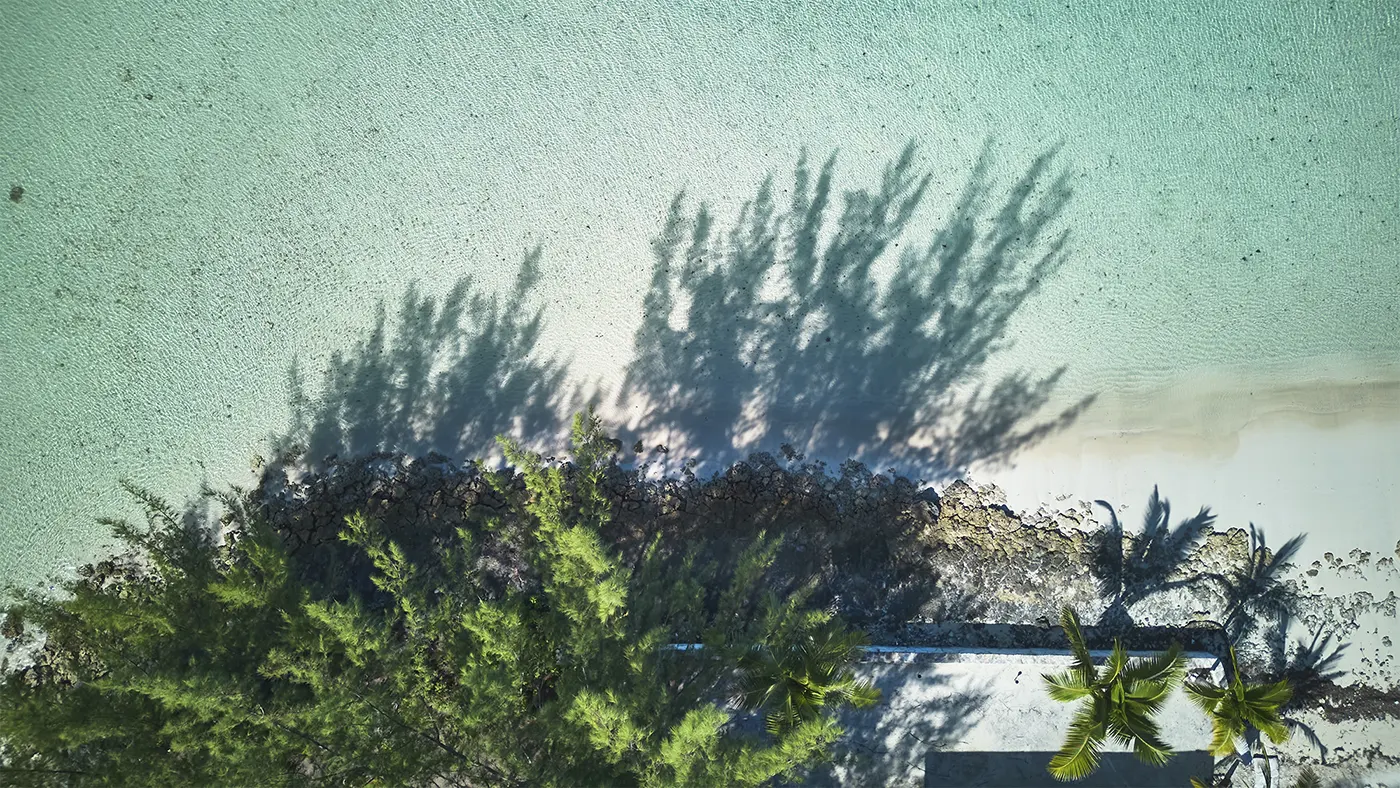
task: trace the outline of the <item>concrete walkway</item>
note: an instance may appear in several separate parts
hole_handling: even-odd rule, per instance
[[[971,651],[943,649],[877,649],[857,669],[859,674],[870,677],[883,692],[882,703],[868,710],[848,710],[841,716],[847,735],[834,763],[814,776],[813,785],[869,785],[938,788],[945,786],[1061,786],[1044,770],[1051,756],[1059,748],[1076,706],[1053,701],[1046,693],[1040,674],[1062,670],[1071,663],[1067,652]],[[1158,719],[1163,735],[1179,754],[1163,768],[1145,767],[1121,746],[1107,746],[1099,773],[1076,786],[1187,786],[1192,775],[1208,779],[1214,761],[1206,751],[1211,729],[1203,714],[1179,691],[1170,698]],[[1205,654],[1188,654],[1188,670],[1212,668],[1214,657]],[[1108,652],[1093,652],[1097,662]]]

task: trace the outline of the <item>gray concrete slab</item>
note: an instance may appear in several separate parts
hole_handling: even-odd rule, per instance
[[[931,650],[878,654],[858,666],[858,673],[870,677],[883,692],[882,702],[871,709],[844,711],[840,719],[848,733],[832,764],[814,774],[812,784],[935,787],[958,785],[1001,786],[1059,785],[1044,770],[1052,754],[1059,748],[1075,707],[1051,700],[1044,690],[1041,674],[1061,670],[1071,662],[1068,653],[1007,651],[974,653]],[[1208,722],[1180,691],[1170,698],[1158,720],[1164,737],[1180,754],[1163,769],[1137,768],[1135,759],[1122,746],[1105,747],[1105,765],[1095,782],[1075,783],[1085,785],[1188,785],[1190,775],[1208,776],[1213,760],[1205,751],[1210,739]],[[1208,655],[1191,655],[1188,668],[1210,668],[1215,660]]]
[[[1055,752],[942,752],[930,751],[926,758],[923,788],[1063,788],[1067,784],[1057,781],[1046,772],[1046,765]],[[1084,779],[1069,784],[1078,788],[1187,788],[1192,777],[1204,780],[1213,771],[1214,759],[1206,750],[1181,752],[1164,767],[1154,767],[1143,763],[1130,753],[1116,752],[1103,754],[1097,771]]]

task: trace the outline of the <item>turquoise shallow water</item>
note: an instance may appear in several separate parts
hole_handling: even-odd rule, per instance
[[[1033,157],[1055,148],[1075,192],[1062,217],[1071,251],[1063,267],[1015,317],[992,369],[1068,367],[1060,395],[1152,389],[1204,368],[1282,368],[1304,377],[1317,359],[1363,371],[1400,360],[1400,21],[1388,3],[944,4],[773,6],[763,12],[676,5],[643,10],[613,4],[528,7],[372,3],[350,8],[311,3],[133,3],[105,11],[83,3],[48,2],[0,8],[11,41],[0,55],[0,177],[25,189],[21,200],[0,203],[0,403],[9,427],[0,433],[0,574],[23,580],[89,550],[100,534],[88,518],[123,508],[113,480],[124,475],[178,497],[200,481],[244,480],[262,438],[288,424],[286,369],[294,355],[314,371],[372,321],[376,299],[396,301],[412,279],[437,294],[467,273],[485,290],[507,290],[524,251],[541,246],[541,278],[531,298],[548,309],[541,345],[569,356],[576,375],[615,388],[630,354],[655,237],[678,190],[730,216],[766,173],[790,174],[799,148],[840,152],[841,175],[865,186],[911,136],[922,140],[935,177],[918,226],[938,227],[982,147],[990,142],[1001,184],[1018,177]]]

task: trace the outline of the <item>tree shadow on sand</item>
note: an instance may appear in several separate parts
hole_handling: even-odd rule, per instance
[[[1183,576],[1181,571],[1205,536],[1212,531],[1216,517],[1204,506],[1192,517],[1181,521],[1174,528],[1170,527],[1171,505],[1155,485],[1145,510],[1142,532],[1126,535],[1113,507],[1105,500],[1094,501],[1109,512],[1110,522],[1090,536],[1092,566],[1099,592],[1109,602],[1097,625],[1117,631],[1133,627],[1131,608],[1154,594],[1199,583],[1205,578],[1197,576]]]
[[[1288,679],[1294,693],[1287,708],[1302,708],[1312,704],[1325,693],[1331,683],[1345,676],[1347,671],[1339,667],[1341,658],[1350,644],[1343,642],[1333,642],[1333,634],[1317,629],[1311,632],[1310,640],[1296,640],[1292,650],[1278,649],[1271,665],[1270,675]],[[1279,628],[1284,634],[1289,630],[1289,617],[1280,623]]]
[[[1320,628],[1311,630],[1309,640],[1297,639],[1289,648],[1288,635],[1294,618],[1291,611],[1284,611],[1270,629],[1267,639],[1271,647],[1270,660],[1264,675],[1266,681],[1287,680],[1294,693],[1281,710],[1283,721],[1291,733],[1307,741],[1325,765],[1330,749],[1313,728],[1298,718],[1301,711],[1327,708],[1327,700],[1333,705],[1345,705],[1345,700],[1340,704],[1332,696],[1338,692],[1337,680],[1347,675],[1348,671],[1340,667],[1341,658],[1350,644],[1334,640],[1333,635]],[[1361,687],[1353,691],[1366,692]]]
[[[814,770],[804,784],[813,786],[844,785],[921,786],[925,783],[925,770],[930,754],[957,743],[978,723],[991,693],[985,682],[956,680],[934,663],[872,663],[861,664],[857,670],[862,677],[870,678],[882,692],[881,701],[868,709],[842,709],[837,719],[847,733],[833,751],[833,761]]]
[[[912,142],[885,170],[879,189],[848,191],[833,224],[834,154],[814,173],[805,156],[797,164],[789,205],[780,207],[772,178],[765,181],[732,228],[722,229],[704,204],[690,214],[683,194],[676,197],[655,247],[655,263],[631,364],[618,401],[642,411],[635,433],[685,447],[685,454],[723,463],[755,447],[786,443],[817,457],[848,459],[943,479],[976,462],[1000,459],[1071,423],[1092,401],[1089,397],[1042,421],[1031,421],[1047,402],[1065,367],[1039,378],[1020,371],[989,384],[978,379],[1014,313],[1066,260],[1069,236],[1056,225],[1071,196],[1067,175],[1053,173],[1054,152],[1037,157],[999,206],[995,205],[988,153],[981,155],[952,213],[926,244],[910,243],[911,225],[933,179],[920,169]],[[894,274],[881,288],[875,270],[893,261]]]
[[[1287,678],[1294,695],[1281,711],[1290,731],[1306,740],[1326,763],[1328,749],[1313,729],[1298,718],[1297,711],[1312,708],[1338,691],[1335,681],[1346,673],[1338,667],[1347,643],[1334,644],[1332,635],[1314,629],[1309,640],[1288,641],[1302,597],[1284,576],[1305,540],[1304,534],[1293,537],[1275,552],[1268,548],[1263,531],[1250,523],[1244,554],[1222,571],[1189,572],[1194,553],[1213,530],[1216,518],[1205,506],[1195,515],[1169,528],[1170,504],[1155,486],[1146,509],[1141,533],[1126,535],[1111,505],[1103,500],[1094,501],[1110,512],[1110,522],[1090,536],[1091,568],[1107,606],[1097,625],[1108,633],[1124,633],[1136,630],[1131,608],[1156,594],[1179,588],[1209,588],[1219,595],[1222,622],[1211,625],[1218,635],[1215,646],[1210,647],[1222,664],[1227,657],[1225,647],[1255,636],[1268,651],[1264,661],[1252,661],[1243,668],[1265,684]]]
[[[689,560],[732,568],[757,533],[779,542],[766,582],[782,598],[810,591],[812,604],[833,611],[880,642],[899,637],[910,620],[975,620],[986,612],[985,600],[949,582],[936,549],[924,536],[937,514],[928,494],[907,478],[873,473],[859,462],[847,461],[838,470],[796,458],[785,463],[760,452],[707,479],[695,476],[687,467],[678,478],[651,479],[646,463],[618,478],[626,483],[612,492],[623,503],[608,537],[630,561],[638,560],[659,537],[661,550],[681,566]]]
[[[544,318],[542,307],[530,308],[528,297],[539,276],[540,248],[525,253],[513,290],[503,298],[476,290],[470,277],[462,277],[441,300],[421,294],[413,283],[402,298],[392,333],[388,330],[385,303],[379,302],[373,327],[348,353],[334,353],[315,398],[307,394],[304,376],[295,361],[289,371],[293,420],[287,434],[273,438],[278,452],[300,453],[313,468],[328,458],[361,456],[383,451],[401,451],[415,456],[435,452],[472,459],[490,453],[496,435],[508,434],[527,442],[553,436],[561,429],[560,413],[579,404],[565,392],[566,364],[539,353],[538,342]]]
[[[1249,635],[1262,626],[1285,621],[1295,613],[1302,600],[1296,588],[1288,583],[1284,575],[1302,546],[1306,535],[1300,534],[1288,540],[1275,552],[1268,548],[1263,531],[1250,522],[1248,552],[1245,561],[1225,572],[1206,575],[1210,580],[1217,584],[1226,601],[1224,625],[1232,641],[1237,641]]]
[[[1325,764],[1330,749],[1315,730],[1299,718],[1303,710],[1323,711],[1325,717],[1330,709],[1353,705],[1352,713],[1367,713],[1361,707],[1378,699],[1385,704],[1384,694],[1363,686],[1344,690],[1335,683],[1348,673],[1339,666],[1348,645],[1321,628],[1311,629],[1309,640],[1288,641],[1304,598],[1296,586],[1285,578],[1305,540],[1306,534],[1295,535],[1275,551],[1268,547],[1263,530],[1249,524],[1247,552],[1242,561],[1225,572],[1209,573],[1204,578],[1214,583],[1224,599],[1222,631],[1233,644],[1257,634],[1267,649],[1267,656],[1248,666],[1264,683],[1287,679],[1293,696],[1281,709],[1283,721],[1291,733],[1307,741]]]

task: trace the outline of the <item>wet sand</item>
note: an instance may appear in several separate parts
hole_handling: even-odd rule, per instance
[[[1323,374],[1309,380],[1305,368],[1285,368],[1271,380],[1267,370],[1213,370],[1183,377],[1177,384],[1144,393],[1105,392],[1075,425],[998,467],[972,468],[971,479],[1000,485],[1014,510],[1029,510],[1058,501],[1103,499],[1123,508],[1129,523],[1155,484],[1183,510],[1208,504],[1226,527],[1245,527],[1250,521],[1263,528],[1275,545],[1301,532],[1308,535],[1302,555],[1309,562],[1329,551],[1342,556],[1354,548],[1386,555],[1397,548],[1400,532],[1400,375],[1386,366],[1344,370],[1352,377],[1341,379],[1342,365],[1320,360],[1311,365]]]

